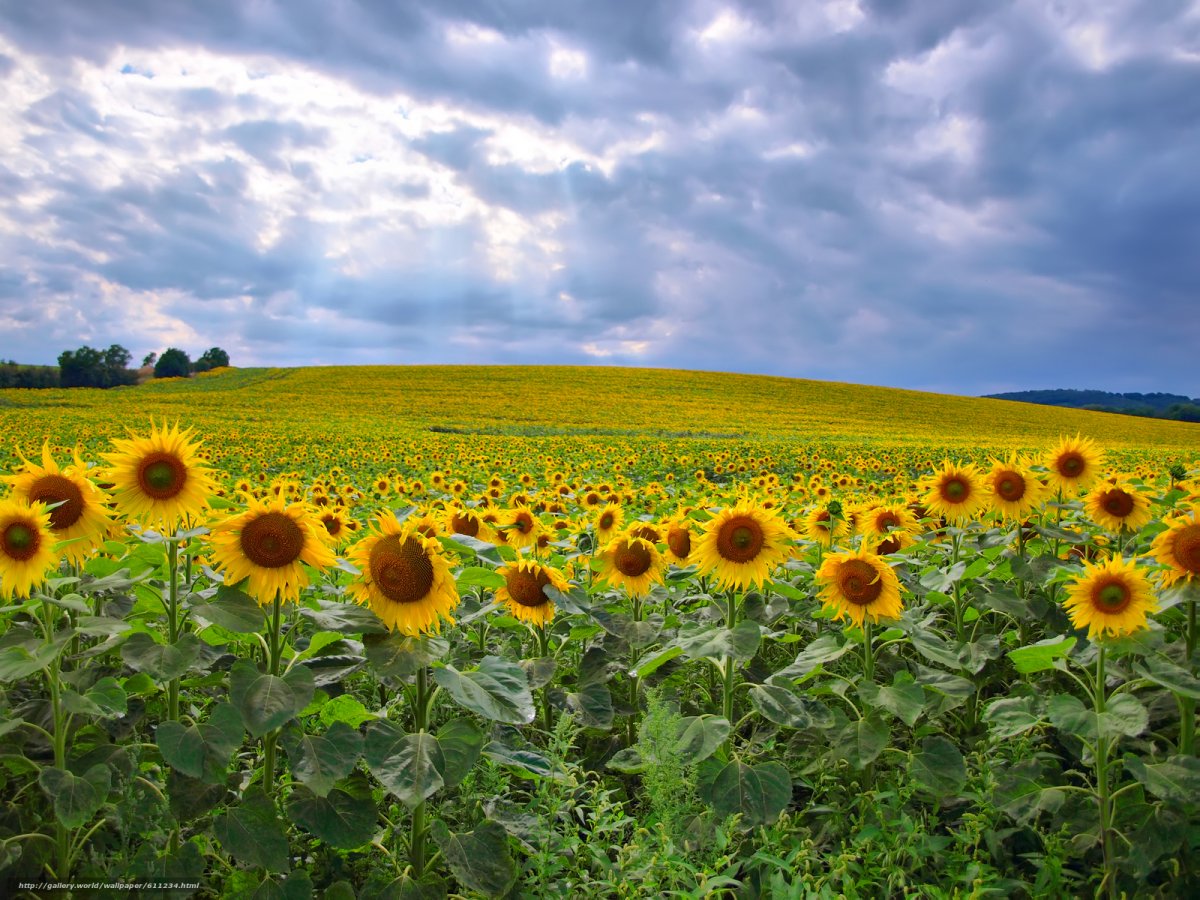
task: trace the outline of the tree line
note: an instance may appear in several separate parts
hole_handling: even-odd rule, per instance
[[[113,344],[105,351],[85,345],[75,350],[65,350],[59,354],[57,367],[25,365],[12,360],[0,362],[0,388],[68,388],[81,387],[106,388],[137,384],[140,370],[128,368],[133,358],[129,350],[118,344]],[[153,366],[155,378],[183,377],[229,365],[229,353],[218,347],[209,348],[194,363],[185,351],[171,346],[160,355],[151,351],[142,361],[142,368]]]

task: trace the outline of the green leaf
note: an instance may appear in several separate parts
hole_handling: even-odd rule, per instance
[[[343,788],[333,788],[324,795],[317,795],[304,786],[296,787],[289,796],[286,806],[289,818],[330,846],[337,849],[350,850],[367,844],[374,836],[378,823],[378,810],[368,785],[357,779]]]
[[[851,649],[850,643],[844,641],[840,635],[828,633],[817,638],[798,654],[793,663],[777,673],[775,677],[793,679],[806,675],[818,666],[835,661]]]
[[[903,671],[896,673],[892,686],[878,686],[869,681],[859,682],[858,691],[864,702],[871,706],[885,709],[912,727],[923,711],[925,698],[923,688],[915,682],[911,674]]]
[[[1071,695],[1055,694],[1048,699],[1046,709],[1047,718],[1054,727],[1062,731],[1093,742],[1098,734],[1098,725],[1094,710],[1086,707],[1079,699]]]
[[[611,769],[627,774],[640,774],[646,771],[648,766],[637,747],[635,746],[621,749],[607,761],[606,766]]]
[[[1186,670],[1160,657],[1148,657],[1133,664],[1134,671],[1140,676],[1181,696],[1200,699],[1200,682]]]
[[[562,780],[563,776],[547,757],[534,750],[513,748],[499,741],[493,740],[485,746],[483,753],[492,760],[512,769],[522,776],[535,779],[548,778],[555,780]]]
[[[77,776],[67,770],[53,767],[42,768],[38,778],[39,785],[52,802],[57,820],[68,829],[79,828],[91,820],[104,804],[111,786],[111,773],[109,768],[103,764],[98,763],[87,770],[83,776]]]
[[[22,679],[49,667],[64,649],[70,638],[69,633],[63,632],[50,644],[39,644],[32,651],[23,645],[9,645],[0,650],[0,681],[14,681]]]
[[[955,795],[965,785],[967,774],[963,756],[953,743],[941,735],[924,738],[920,750],[913,754],[909,768],[910,775],[917,784],[936,797],[945,797]]]
[[[233,665],[230,675],[230,695],[233,703],[241,714],[247,730],[253,737],[260,737],[282,726],[301,712],[311,702],[315,689],[312,673],[303,666],[295,666],[283,678],[259,673],[253,662],[243,659]]]
[[[163,721],[156,729],[156,743],[165,761],[182,774],[211,783],[222,783],[232,754],[242,742],[244,732],[241,715],[230,703],[222,702],[214,706],[207,721],[187,727],[176,721]]]
[[[834,743],[833,752],[856,768],[863,768],[877,758],[887,746],[891,731],[876,714],[872,713],[865,718],[849,723],[842,729]]]
[[[792,780],[787,768],[777,760],[752,766],[735,759],[720,770],[710,788],[710,802],[719,818],[740,814],[744,825],[765,825],[773,823],[787,806],[792,797]]]
[[[786,727],[800,729],[819,727],[828,721],[829,711],[820,703],[799,695],[794,691],[781,685],[767,683],[751,687],[749,691],[751,702],[754,706],[767,720]]]
[[[350,694],[344,694],[329,700],[322,704],[318,715],[321,722],[326,726],[330,726],[336,722],[343,722],[352,728],[356,728],[360,725],[377,717],[367,710],[360,700]]]
[[[761,638],[761,626],[756,622],[747,619],[731,629],[721,628],[706,628],[679,638],[674,642],[688,659],[695,659],[732,657],[740,661],[747,661],[753,658],[757,651]]]
[[[249,864],[276,873],[286,872],[290,867],[290,851],[286,835],[276,813],[275,807],[261,786],[255,785],[246,791],[239,805],[214,818],[211,830],[226,852]]]
[[[159,682],[169,681],[182,676],[199,658],[203,645],[196,635],[190,632],[183,635],[172,645],[159,644],[148,632],[136,632],[122,645],[121,652],[123,661],[136,671],[144,672]]]
[[[494,821],[486,820],[471,831],[453,834],[440,819],[434,821],[430,832],[451,871],[461,884],[472,890],[489,897],[500,897],[506,894],[516,882],[518,871],[510,852],[507,835],[503,827]]]
[[[1139,757],[1128,753],[1124,759],[1126,769],[1153,795],[1163,800],[1186,805],[1193,804],[1200,793],[1200,757],[1179,755],[1170,757],[1161,763],[1147,764]]]
[[[1147,709],[1137,697],[1128,693],[1123,693],[1109,699],[1104,712],[1099,717],[1102,734],[1107,737],[1125,736],[1134,737],[1143,733],[1149,725],[1149,717]]]
[[[282,743],[288,755],[293,777],[300,781],[316,795],[322,797],[326,796],[335,784],[353,771],[362,752],[363,742],[362,735],[345,723],[340,721],[334,723],[324,735],[309,735],[296,725],[289,726],[282,734]]]
[[[530,659],[521,660],[519,664],[525,672],[529,689],[534,690],[547,686],[551,681],[557,668],[557,663],[554,657],[541,657]]]
[[[322,631],[332,631],[344,634],[380,634],[387,633],[389,629],[368,607],[346,602],[328,600],[321,598],[316,601],[319,609],[314,610],[302,605],[300,613],[311,621]]]
[[[581,724],[586,727],[604,730],[611,728],[614,718],[614,710],[611,692],[607,684],[600,682],[591,682],[582,685],[578,692],[567,693],[566,697],[569,708],[579,715]]]
[[[731,725],[727,719],[713,715],[683,717],[678,724],[677,735],[673,750],[682,762],[686,764],[698,762],[712,755],[727,739],[731,731]]]
[[[453,697],[460,705],[489,719],[510,724],[527,724],[534,719],[534,708],[525,673],[517,663],[504,660],[494,656],[485,656],[476,669],[468,672],[460,672],[449,664],[434,667],[433,674],[435,681]]]
[[[456,718],[445,723],[438,731],[436,737],[442,753],[444,762],[442,773],[445,787],[453,787],[459,784],[471,770],[481,755],[485,741],[485,734],[475,723],[465,718]]]
[[[955,647],[935,634],[931,631],[919,626],[909,632],[909,639],[915,649],[928,659],[952,669],[964,669],[965,667]]]
[[[1073,637],[1051,637],[1028,646],[1011,651],[1007,654],[1019,673],[1028,674],[1055,668],[1055,660],[1067,657],[1077,640]]]
[[[988,723],[992,736],[998,739],[1003,739],[1022,734],[1042,722],[1037,699],[1032,697],[998,699],[988,705],[982,719]]]
[[[477,586],[493,589],[504,587],[507,579],[493,569],[482,567],[465,567],[455,580],[460,593],[466,593],[465,588]]]
[[[405,734],[398,726],[387,720],[378,720],[367,726],[364,756],[370,770],[389,791],[412,809],[444,786],[445,757],[437,739],[429,733]]]
[[[235,633],[245,634],[262,632],[264,628],[264,609],[259,603],[246,593],[230,586],[221,585],[211,601],[191,606],[192,614]]]
[[[433,635],[409,636],[396,631],[385,635],[364,635],[363,641],[368,662],[379,675],[402,678],[410,676],[446,655],[449,649],[449,644],[445,637]]]
[[[682,655],[684,651],[682,647],[676,644],[671,644],[642,658],[636,667],[632,670],[631,674],[639,678],[645,678],[669,661]]]

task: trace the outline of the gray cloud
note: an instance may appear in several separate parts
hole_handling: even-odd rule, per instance
[[[259,4],[68,0],[52,4],[9,4],[1,10],[0,76],[10,88],[0,113],[24,148],[0,164],[3,268],[0,272],[0,357],[33,353],[46,363],[79,335],[100,344],[122,339],[121,303],[146,305],[136,339],[227,343],[241,362],[617,362],[817,377],[969,393],[1051,386],[1190,391],[1200,330],[1193,293],[1200,280],[1200,91],[1200,21],[1182,4],[992,4],[888,0],[830,6],[804,2],[450,3]]]

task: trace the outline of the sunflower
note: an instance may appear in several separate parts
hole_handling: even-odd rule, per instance
[[[1045,461],[1052,486],[1066,493],[1087,489],[1098,478],[1103,460],[1103,453],[1091,438],[1083,438],[1078,435],[1074,438],[1063,437],[1057,446],[1047,454]]]
[[[625,533],[617,537],[608,544],[602,555],[601,579],[614,586],[623,587],[633,598],[647,595],[654,583],[662,583],[665,561],[654,545],[648,541]]]
[[[1095,640],[1107,633],[1118,635],[1133,633],[1147,626],[1146,613],[1158,611],[1148,578],[1131,562],[1114,555],[1106,563],[1095,565],[1084,561],[1084,572],[1069,589],[1065,605],[1075,628],[1087,627],[1089,639]]]
[[[347,557],[363,573],[346,590],[360,604],[368,605],[388,627],[411,636],[440,631],[442,617],[453,623],[451,614],[459,599],[449,564],[436,540],[425,537],[409,525],[400,523],[390,510],[376,516],[371,533],[351,549]]]
[[[876,505],[865,510],[861,515],[861,524],[864,546],[873,548],[879,553],[894,553],[915,543],[915,535],[919,533],[921,527],[916,518],[902,503]]]
[[[332,566],[337,559],[328,545],[329,534],[313,510],[302,504],[288,504],[280,497],[268,501],[250,500],[247,510],[210,527],[214,563],[224,576],[226,583],[234,584],[248,578],[248,592],[264,606],[272,603],[277,595],[281,602],[297,602],[302,588],[309,584],[309,577],[302,563],[321,570]]]
[[[984,478],[985,486],[991,489],[991,505],[1004,519],[1022,523],[1045,499],[1046,487],[1031,471],[1027,460],[1014,453],[1005,461],[993,460],[993,467]]]
[[[354,532],[356,525],[350,518],[347,510],[341,506],[329,506],[321,509],[318,514],[318,520],[324,528],[330,544],[336,547],[341,546],[347,542]]]
[[[1114,534],[1123,531],[1136,532],[1149,523],[1152,517],[1149,498],[1128,482],[1114,482],[1105,480],[1099,483],[1086,497],[1084,502],[1085,510],[1094,522]]]
[[[1200,505],[1194,505],[1189,511],[1167,521],[1168,529],[1157,536],[1152,543],[1151,551],[1157,561],[1168,567],[1158,575],[1162,587],[1168,587],[1181,579],[1200,580]]]
[[[495,595],[497,600],[506,603],[513,616],[520,620],[540,627],[546,625],[553,617],[555,610],[554,602],[545,595],[545,588],[549,586],[565,593],[570,589],[566,578],[558,570],[531,559],[521,559],[500,568],[497,572],[506,579],[505,585],[497,589]]]
[[[787,559],[790,553],[793,535],[777,514],[743,500],[715,515],[705,526],[696,549],[699,571],[703,574],[714,574],[719,586],[743,589],[751,585],[761,585],[770,575],[773,569]]]
[[[500,523],[496,530],[504,537],[504,543],[517,549],[522,549],[536,545],[542,526],[532,511],[524,506],[509,510],[501,516]]]
[[[74,464],[61,469],[53,459],[47,441],[42,448],[42,465],[38,466],[21,457],[25,467],[15,475],[4,478],[12,487],[14,496],[30,504],[39,503],[54,507],[50,512],[50,528],[56,541],[65,542],[61,551],[71,564],[81,565],[110,532],[111,520],[105,506],[106,498],[85,475],[86,465],[75,451]]]
[[[10,498],[0,502],[0,594],[6,599],[17,597],[28,597],[33,588],[42,584],[50,571],[57,568],[59,558],[54,549],[56,539],[52,531],[51,513],[40,503],[30,504],[21,499]]]
[[[809,511],[803,519],[803,533],[806,539],[827,547],[832,547],[834,543],[842,539],[847,535],[848,527],[843,518],[834,518],[827,508],[818,507]]]
[[[597,540],[597,544],[608,544],[620,529],[623,519],[623,512],[621,507],[618,503],[609,502],[597,512],[594,520]]]
[[[854,624],[861,627],[867,614],[876,623],[882,618],[894,619],[899,617],[903,609],[899,581],[894,571],[878,556],[866,550],[834,554],[827,557],[816,574],[816,581],[821,586],[820,597],[824,605],[836,611],[835,619],[849,618]]]
[[[143,438],[131,433],[128,439],[112,439],[117,452],[101,454],[111,465],[103,474],[113,485],[113,500],[120,513],[146,527],[156,527],[164,531],[176,530],[185,517],[201,515],[216,487],[205,466],[198,461],[199,442],[190,441],[193,429],[181,431],[178,425],[158,428],[151,423],[151,433]]]
[[[692,552],[693,542],[693,535],[689,526],[690,520],[683,516],[675,516],[665,524],[666,535],[667,559],[679,565],[686,565]]]
[[[973,519],[987,506],[988,500],[987,488],[975,464],[957,464],[946,460],[942,467],[924,480],[925,497],[924,504],[931,514],[943,517],[953,523],[964,523]]]
[[[445,512],[444,525],[446,533],[450,535],[458,534],[484,541],[490,541],[490,530],[480,514],[473,509],[458,504],[447,507]]]

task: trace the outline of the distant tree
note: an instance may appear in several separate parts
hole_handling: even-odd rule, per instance
[[[61,386],[65,388],[80,387],[102,387],[104,379],[104,353],[86,345],[75,351],[65,350],[58,356]]]
[[[132,359],[132,355],[129,350],[118,344],[113,344],[103,353],[103,380],[102,387],[110,387],[136,383],[136,373],[129,370],[128,366]]]
[[[166,349],[156,362],[154,372],[155,378],[184,377],[189,375],[191,367],[190,357],[183,351],[173,347]]]
[[[143,367],[156,365],[155,364],[158,358],[157,352],[152,351],[143,358],[141,365]]]
[[[219,347],[213,347],[206,351],[195,363],[194,368],[196,372],[201,372],[208,371],[215,368],[224,367],[230,365],[228,353]]]

